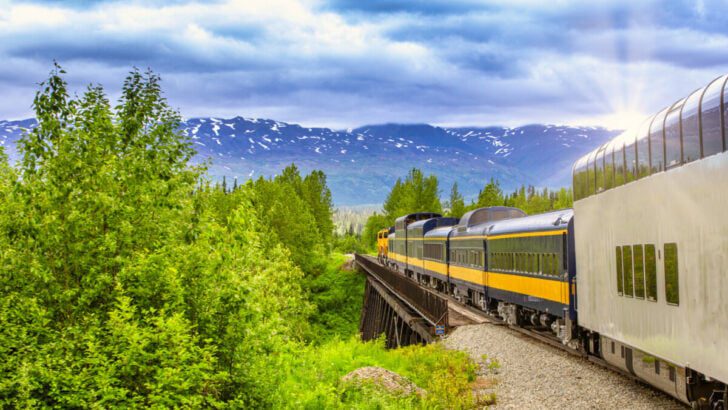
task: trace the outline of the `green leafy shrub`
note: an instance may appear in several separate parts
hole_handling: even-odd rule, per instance
[[[358,329],[363,300],[365,279],[364,275],[356,271],[344,269],[347,258],[340,254],[332,254],[327,267],[321,275],[306,282],[312,303],[317,309],[310,319],[311,329],[311,338],[316,344],[337,337],[346,339],[358,334]]]
[[[283,357],[281,365],[287,376],[285,381],[280,387],[280,394],[275,406],[281,408],[430,408],[471,408],[474,404],[470,383],[475,380],[476,366],[465,353],[447,350],[436,344],[425,346],[411,346],[393,350],[385,350],[383,340],[365,343],[354,338],[346,340],[332,340],[320,346],[299,350],[294,355]],[[364,366],[376,366],[385,368],[406,377],[428,393],[423,397],[413,394],[406,396],[394,395],[374,385],[346,383],[340,382],[343,375]]]
[[[70,99],[58,66],[34,99],[39,126],[19,141],[22,160],[16,170],[8,166],[6,157],[0,158],[0,196],[4,204],[0,211],[0,308],[0,404],[4,407],[169,407],[268,406],[281,374],[272,365],[275,353],[289,348],[303,339],[311,309],[301,286],[303,272],[291,260],[289,250],[272,238],[256,209],[257,193],[250,189],[242,190],[227,216],[220,218],[210,193],[198,185],[204,170],[187,164],[193,153],[188,140],[178,132],[179,115],[167,107],[156,74],[133,71],[125,81],[118,106],[112,109],[101,87],[89,87],[81,98]]]

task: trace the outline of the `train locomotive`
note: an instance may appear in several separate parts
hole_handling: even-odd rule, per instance
[[[574,207],[570,209],[529,216],[515,208],[495,207],[472,210],[457,221],[431,212],[401,216],[387,235],[387,257],[380,260],[400,273],[515,325],[551,331],[563,344],[600,359],[697,408],[728,409],[728,195],[728,75],[720,77],[649,118],[637,129],[627,131],[579,159],[573,166]]]

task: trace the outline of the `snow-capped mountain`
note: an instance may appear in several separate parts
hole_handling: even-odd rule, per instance
[[[447,128],[421,124],[388,124],[367,126],[346,130],[334,130],[327,128],[311,128],[271,120],[237,117],[229,119],[209,118],[191,118],[182,123],[182,132],[191,139],[198,153],[196,161],[211,160],[210,175],[214,178],[238,178],[239,182],[251,178],[274,175],[293,161],[305,172],[320,168],[327,174],[336,205],[346,205],[381,202],[397,178],[404,176],[413,166],[438,176],[445,197],[453,182],[457,181],[466,198],[475,196],[487,180],[494,176],[507,191],[522,184],[544,187],[570,186],[571,165],[579,157],[618,133],[604,128],[543,125],[529,125],[515,128],[499,127],[473,127]],[[12,159],[17,158],[15,143],[23,131],[35,127],[35,120],[0,121],[0,141]]]

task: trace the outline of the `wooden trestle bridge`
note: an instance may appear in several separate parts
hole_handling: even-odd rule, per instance
[[[367,275],[365,292],[360,324],[361,340],[373,340],[385,334],[387,347],[398,347],[413,344],[426,344],[445,334],[452,328],[463,324],[482,323],[482,319],[465,311],[456,303],[450,303],[447,297],[422,287],[418,283],[379,264],[375,258],[356,254],[355,258],[356,266]]]

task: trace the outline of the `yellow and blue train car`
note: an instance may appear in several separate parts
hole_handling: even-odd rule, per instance
[[[455,226],[444,226],[433,229],[426,233],[423,238],[423,272],[418,279],[421,284],[443,292],[448,291],[449,263],[449,237]]]
[[[391,245],[389,247],[388,258],[390,266],[396,270],[403,273],[411,272],[408,267],[409,266],[408,257],[408,233],[407,228],[411,223],[432,218],[441,217],[441,214],[435,213],[421,212],[423,213],[414,213],[402,216],[395,220],[395,232],[389,236],[388,241]]]
[[[569,262],[570,253],[574,252],[569,243],[570,234],[569,229],[573,230],[573,211],[569,209],[515,219],[503,220],[491,224],[485,229],[487,271],[485,281],[487,296],[491,305],[496,301],[499,314],[511,323],[520,323],[527,320],[534,325],[550,326],[554,320],[575,319],[575,296],[572,285],[575,279],[575,271]]]
[[[425,273],[424,240],[427,234],[434,229],[451,227],[459,222],[459,218],[443,217],[437,217],[418,221],[409,224],[407,228],[407,238],[408,244],[407,249],[408,267],[407,274],[415,279],[419,282],[424,283]]]
[[[486,237],[485,231],[491,223],[498,221],[524,217],[526,214],[520,209],[509,207],[487,207],[474,210],[463,215],[460,222],[449,235],[448,242],[448,285],[449,291],[456,299],[473,305],[485,310],[487,306],[487,276],[485,255],[486,251]]]

